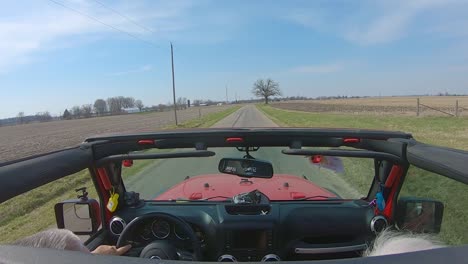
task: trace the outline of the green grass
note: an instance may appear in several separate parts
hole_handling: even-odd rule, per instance
[[[97,194],[87,169],[61,179],[42,186],[0,204],[0,243],[8,243],[16,240],[19,238],[33,234],[55,225],[55,217],[53,207],[56,202],[77,197],[74,189],[85,186],[88,188],[89,196],[97,198]],[[205,127],[209,127],[239,109],[241,106],[236,106],[219,112],[207,114],[201,118],[182,123],[178,127],[182,128]],[[145,160],[141,162],[135,162],[135,165],[130,168],[126,168],[127,172],[136,173],[152,162],[152,160]],[[172,129],[176,127],[172,126],[165,129]],[[149,150],[152,151],[161,151],[159,150]]]
[[[375,172],[373,159],[363,158],[342,158],[343,164],[344,169],[345,167],[346,175],[344,175],[346,181],[348,181],[353,188],[358,191],[361,197],[367,197],[369,191],[370,185],[373,179]]]
[[[394,130],[412,133],[414,138],[421,142],[462,149],[468,149],[468,118],[436,117],[419,117],[397,116],[385,116],[365,115],[343,114],[313,113],[294,111],[281,110],[270,106],[258,105],[258,108],[279,125],[289,127],[320,127],[361,128],[385,130]]]
[[[0,205],[0,243],[7,243],[22,237],[33,234],[52,226],[55,224],[55,217],[53,207],[56,202],[77,197],[74,188],[86,186],[88,190],[90,197],[97,197],[96,192],[89,175],[88,171],[84,170],[40,187],[18,196],[5,202]]]
[[[290,127],[320,127],[373,129],[386,130],[397,130],[412,133],[413,137],[419,141],[430,144],[468,150],[468,118],[434,117],[381,116],[345,114],[313,113],[283,110],[264,105],[258,105],[258,108],[279,125]],[[416,168],[411,166],[401,192],[400,196],[411,196],[432,198],[442,201],[445,206],[442,228],[440,239],[449,244],[468,244],[468,207],[466,203],[468,199],[468,186],[450,179]],[[358,177],[346,178],[350,184],[357,187],[361,192],[365,183]]]

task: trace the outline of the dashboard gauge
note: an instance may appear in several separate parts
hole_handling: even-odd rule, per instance
[[[163,220],[158,220],[160,219],[153,221],[151,229],[154,236],[159,239],[164,239],[168,237],[170,233],[171,229],[170,224],[167,222]]]
[[[187,240],[189,239],[188,235],[185,234],[184,230],[177,225],[174,225],[174,233],[178,239],[183,240]]]
[[[150,240],[150,239],[152,235],[152,231],[150,226],[146,226],[142,231],[140,235],[141,238],[146,241]]]

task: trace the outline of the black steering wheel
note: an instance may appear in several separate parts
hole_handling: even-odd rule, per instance
[[[128,243],[128,239],[132,236],[132,231],[144,221],[151,218],[157,218],[172,222],[180,228],[188,237],[191,242],[193,250],[192,260],[196,261],[201,260],[201,245],[192,227],[184,220],[176,216],[165,213],[155,212],[140,216],[134,219],[125,227],[120,236],[116,245],[117,248],[124,246]],[[155,240],[144,248],[140,253],[140,257],[156,259],[166,259],[175,260],[179,258],[179,254],[177,254],[177,249],[167,241],[161,240]]]

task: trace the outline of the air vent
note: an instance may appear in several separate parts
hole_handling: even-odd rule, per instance
[[[236,258],[234,256],[226,254],[227,255],[223,255],[218,258],[218,262],[237,262]]]
[[[112,218],[109,224],[109,226],[111,233],[117,236],[119,236],[123,231],[126,225],[125,221],[122,219],[118,217],[113,217],[115,218]]]
[[[264,262],[277,261],[281,261],[280,257],[278,255],[274,254],[268,254],[263,257],[261,261]]]
[[[387,219],[383,216],[379,215],[380,216],[376,216],[371,220],[370,227],[371,231],[375,233],[379,233],[385,229],[388,225],[388,223]]]

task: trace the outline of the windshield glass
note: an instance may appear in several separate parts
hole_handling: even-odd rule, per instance
[[[358,199],[367,196],[370,187],[374,176],[374,159],[352,158],[321,156],[308,157],[287,155],[280,153],[285,147],[261,147],[258,151],[249,154],[255,158],[271,162],[274,170],[274,176],[269,179],[239,177],[235,175],[223,174],[218,171],[218,164],[221,159],[226,157],[241,158],[245,156],[245,152],[241,152],[234,148],[211,148],[217,155],[206,158],[186,158],[151,160],[135,160],[132,167],[123,167],[122,174],[127,190],[140,193],[140,197],[147,200],[227,200],[238,194],[255,190],[259,190],[271,200],[302,200],[347,199]]]

